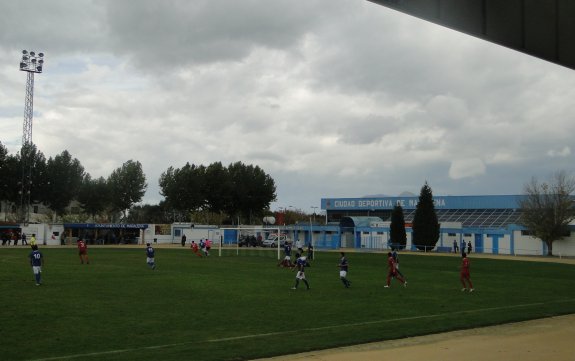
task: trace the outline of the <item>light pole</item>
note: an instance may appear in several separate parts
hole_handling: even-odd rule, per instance
[[[34,73],[42,73],[44,61],[44,54],[40,52],[37,54],[33,51],[23,50],[20,65],[20,71],[27,71],[27,79],[25,103],[21,154],[22,170],[22,176],[20,198],[21,221],[26,225],[29,221],[29,216],[30,198],[32,179],[32,144],[33,101],[34,85]]]
[[[314,223],[315,221],[315,214],[316,216],[315,210],[319,207],[315,206],[311,206],[312,210],[313,218]]]

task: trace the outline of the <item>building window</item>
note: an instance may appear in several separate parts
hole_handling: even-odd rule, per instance
[[[468,233],[466,233],[465,232],[464,237],[472,237],[472,234]]]
[[[456,237],[457,236],[456,233],[448,233],[448,236],[451,237]]]
[[[38,206],[36,205],[34,206],[33,207],[33,213],[37,214],[38,212]]]

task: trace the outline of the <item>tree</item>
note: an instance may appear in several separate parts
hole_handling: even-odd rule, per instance
[[[166,212],[165,207],[165,203],[161,203],[158,205],[150,205],[146,204],[139,206],[135,206],[131,208],[128,216],[127,221],[131,223],[145,223],[164,224],[173,223],[170,212]]]
[[[20,201],[21,179],[22,167],[18,157],[9,154],[4,161],[0,175],[0,185],[3,190],[1,200],[4,200],[6,205],[18,205]]]
[[[246,165],[241,162],[237,162],[229,165],[228,170],[231,183],[233,186],[231,193],[231,203],[229,204],[228,213],[231,216],[242,216],[244,219],[248,219],[250,224],[252,219],[261,219],[265,210],[269,209],[270,203],[276,200],[276,188],[274,180],[258,166]]]
[[[75,199],[77,199],[85,174],[84,168],[78,159],[72,157],[66,149],[59,155],[48,159],[42,178],[40,179],[42,191],[40,198],[42,202],[55,212],[54,217],[58,214],[63,214],[67,206]]]
[[[531,231],[534,236],[541,239],[547,246],[547,256],[553,256],[553,242],[562,239],[569,231],[568,225],[575,217],[575,200],[572,195],[575,190],[575,178],[566,174],[563,170],[555,173],[550,182],[539,182],[536,178],[532,178],[530,182],[524,186],[525,197],[520,200],[521,213],[521,221],[523,225]]]
[[[205,184],[206,180],[205,173],[207,169],[203,166],[197,166],[186,162],[186,165],[180,169],[170,168],[160,176],[159,184],[161,189],[161,194],[166,198],[167,206],[182,215],[185,215],[185,219],[189,219],[189,214],[206,206]]]
[[[8,151],[6,147],[0,142],[0,202],[4,202],[8,200],[8,184],[9,180],[8,175]]]
[[[110,188],[108,185],[106,180],[102,177],[92,180],[90,174],[86,174],[82,182],[77,199],[86,213],[94,220],[98,214],[102,214],[105,210],[111,206]]]
[[[22,207],[20,210],[21,214],[20,219],[28,221],[28,214],[24,214],[30,203],[42,202],[44,193],[45,176],[46,166],[46,159],[43,153],[39,151],[34,143],[26,143],[21,149],[17,158],[19,165],[19,174],[18,179],[20,180],[16,189],[19,192],[18,201]],[[29,193],[22,195],[22,190]],[[22,184],[26,185],[23,188]]]
[[[434,205],[432,191],[427,182],[424,185],[421,189],[420,194],[413,221],[413,226],[412,241],[418,249],[427,251],[434,248],[439,238],[440,231],[440,227]]]
[[[107,181],[110,188],[111,202],[113,209],[122,212],[125,220],[127,210],[131,208],[133,204],[140,202],[144,196],[147,186],[146,179],[142,169],[142,164],[138,161],[129,160],[123,164],[123,165],[112,172]]]
[[[390,241],[393,248],[404,249],[406,245],[407,241],[407,237],[405,227],[405,223],[403,209],[400,205],[396,205],[392,211],[391,215],[390,234]]]
[[[233,185],[231,181],[229,172],[227,168],[223,166],[221,162],[216,162],[209,165],[206,169],[205,176],[206,176],[205,189],[206,194],[205,195],[208,209],[212,212],[217,213],[221,213],[230,207],[231,199],[231,194]]]
[[[177,214],[201,214],[210,218],[208,213],[213,212],[216,219],[220,219],[226,214],[233,220],[242,217],[250,221],[260,218],[269,207],[270,203],[276,199],[276,188],[273,179],[257,166],[248,165],[238,162],[231,164],[226,168],[217,162],[206,167],[187,164],[179,170],[171,167],[161,175],[159,182],[161,193],[165,198],[167,203],[174,211],[174,220]]]

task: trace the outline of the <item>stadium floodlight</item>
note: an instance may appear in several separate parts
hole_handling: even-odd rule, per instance
[[[38,73],[42,73],[44,61],[44,53],[41,52],[37,54],[33,51],[23,50],[20,65],[20,71],[27,71],[27,79],[25,105],[21,154],[22,170],[22,180],[21,184],[22,188],[20,192],[21,197],[20,202],[21,222],[27,224],[29,220],[30,194],[32,179],[32,131],[33,109],[34,74]]]
[[[28,52],[27,50],[22,50],[22,58],[20,64],[20,70],[25,71],[31,73],[42,73],[44,60],[44,53],[41,52],[37,54],[33,51]]]

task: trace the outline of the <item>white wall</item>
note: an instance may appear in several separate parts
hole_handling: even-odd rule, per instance
[[[540,239],[530,236],[523,236],[520,231],[514,231],[515,249],[515,255],[542,255],[542,248],[543,250],[542,242]]]

